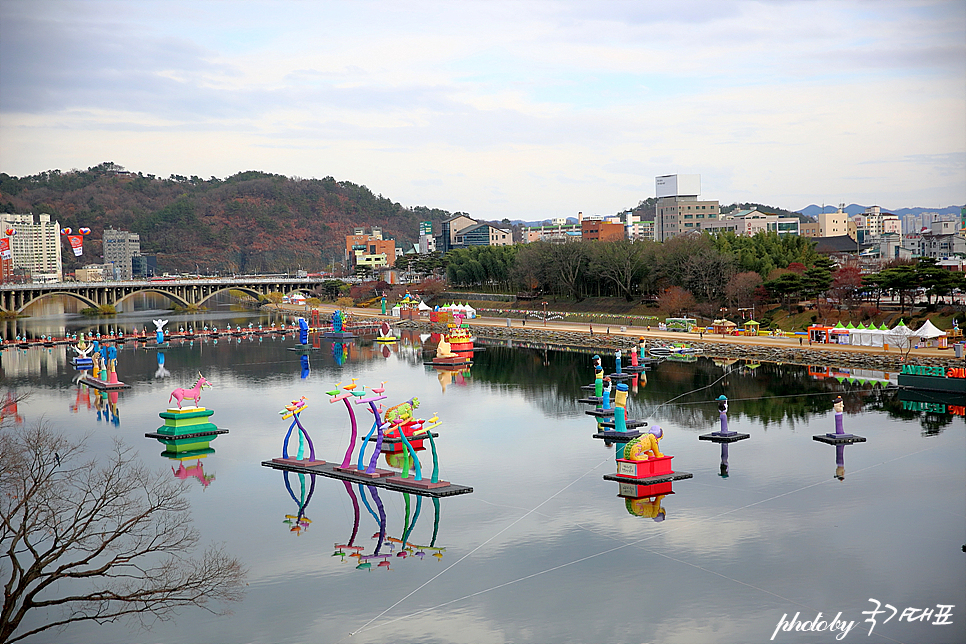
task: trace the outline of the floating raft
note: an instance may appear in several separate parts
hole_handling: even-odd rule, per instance
[[[693,474],[689,472],[679,471],[642,478],[635,478],[613,474],[607,474],[603,476],[604,480],[613,481],[638,485],[650,485],[678,480],[688,479],[693,478]]]
[[[581,398],[577,400],[578,403],[598,405],[602,403],[602,398],[595,396],[589,396],[585,398]]]
[[[862,443],[868,441],[865,437],[849,434],[843,434],[827,433],[829,434],[813,435],[813,440],[832,445],[848,445],[856,443]]]
[[[647,421],[640,419],[626,419],[625,422],[627,429],[634,429],[648,425]],[[600,421],[599,425],[606,428],[615,428],[616,425],[615,421]]]
[[[593,434],[593,438],[601,439],[615,443],[626,443],[640,436],[642,432],[636,431],[628,431],[624,432],[614,431],[600,431],[600,432]]]
[[[628,380],[633,378],[635,374],[631,373],[623,372],[621,373],[616,373],[608,374],[608,377],[613,381],[619,381]]]
[[[94,378],[89,375],[83,377],[78,380],[79,384],[84,384],[97,390],[108,391],[128,389],[132,386],[119,381],[115,382],[109,382]]]
[[[443,497],[472,493],[473,488],[440,481],[443,485],[436,487],[427,487],[432,485],[427,478],[422,481],[416,481],[412,478],[402,479],[396,474],[389,476],[372,477],[353,472],[341,470],[338,465],[331,463],[326,463],[318,465],[297,465],[290,462],[278,462],[283,459],[263,461],[260,465],[274,469],[299,473],[314,474],[362,484],[415,494],[420,496]]]
[[[320,348],[309,345],[296,345],[292,347],[287,347],[287,350],[295,352],[304,353],[320,350]]]
[[[353,339],[357,337],[356,335],[350,332],[344,331],[342,332],[328,331],[323,333],[321,337],[332,340],[338,340]]]
[[[426,365],[441,368],[457,368],[468,367],[472,365],[472,361],[467,359],[463,359],[456,361],[428,361],[423,363]]]
[[[713,432],[708,434],[700,435],[698,440],[704,440],[716,443],[731,443],[750,438],[749,434],[734,432],[723,433],[721,432]]]
[[[609,409],[601,409],[589,410],[585,411],[585,415],[586,414],[600,418],[610,417],[614,416],[614,408]]]
[[[215,412],[202,407],[191,406],[183,408],[171,407],[158,415],[166,422],[156,432],[146,433],[146,437],[155,439],[166,446],[165,456],[176,456],[180,458],[190,453],[203,451],[210,448],[209,443],[219,435],[228,433],[228,429],[220,429],[208,420]]]

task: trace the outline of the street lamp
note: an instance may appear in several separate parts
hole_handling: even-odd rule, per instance
[[[543,303],[542,301],[543,311],[543,321],[545,327],[547,323],[547,312],[546,308],[548,304],[548,302],[544,301]]]

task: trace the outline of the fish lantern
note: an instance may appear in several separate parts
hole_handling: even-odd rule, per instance
[[[73,232],[71,227],[66,227],[61,229],[61,234],[69,236]]]
[[[88,227],[82,227],[77,230],[80,234],[85,236],[90,234],[92,230]]]

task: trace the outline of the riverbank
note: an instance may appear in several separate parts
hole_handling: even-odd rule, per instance
[[[757,336],[733,336],[685,333],[649,330],[645,327],[624,327],[558,322],[530,322],[525,324],[522,320],[509,320],[498,318],[480,317],[467,321],[477,337],[499,340],[508,340],[541,345],[582,348],[597,351],[627,350],[636,345],[639,337],[645,337],[650,345],[667,345],[682,341],[697,349],[706,357],[726,359],[739,359],[807,365],[842,366],[899,372],[903,364],[952,367],[964,367],[964,360],[955,358],[953,349],[924,348],[904,350],[833,344],[809,344],[796,338]],[[348,310],[352,316],[385,319],[395,326],[434,332],[445,331],[445,325],[433,324],[426,320],[400,320],[369,309],[353,308]],[[317,307],[324,316],[337,309],[333,304]],[[305,313],[296,306],[290,313]]]

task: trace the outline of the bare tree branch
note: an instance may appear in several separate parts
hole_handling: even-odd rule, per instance
[[[170,619],[179,607],[198,607],[217,613],[226,612],[225,603],[239,600],[246,571],[239,561],[226,554],[221,547],[209,548],[199,560],[191,557],[200,537],[185,517],[191,516],[183,485],[161,473],[151,472],[118,440],[108,454],[99,459],[84,460],[85,444],[69,440],[42,422],[33,427],[0,428],[0,579],[4,587],[4,602],[0,618],[0,643],[14,642],[37,633],[81,621],[105,623],[128,617],[143,628],[156,620]],[[64,616],[27,631],[17,631],[30,609],[52,609],[62,608]]]

